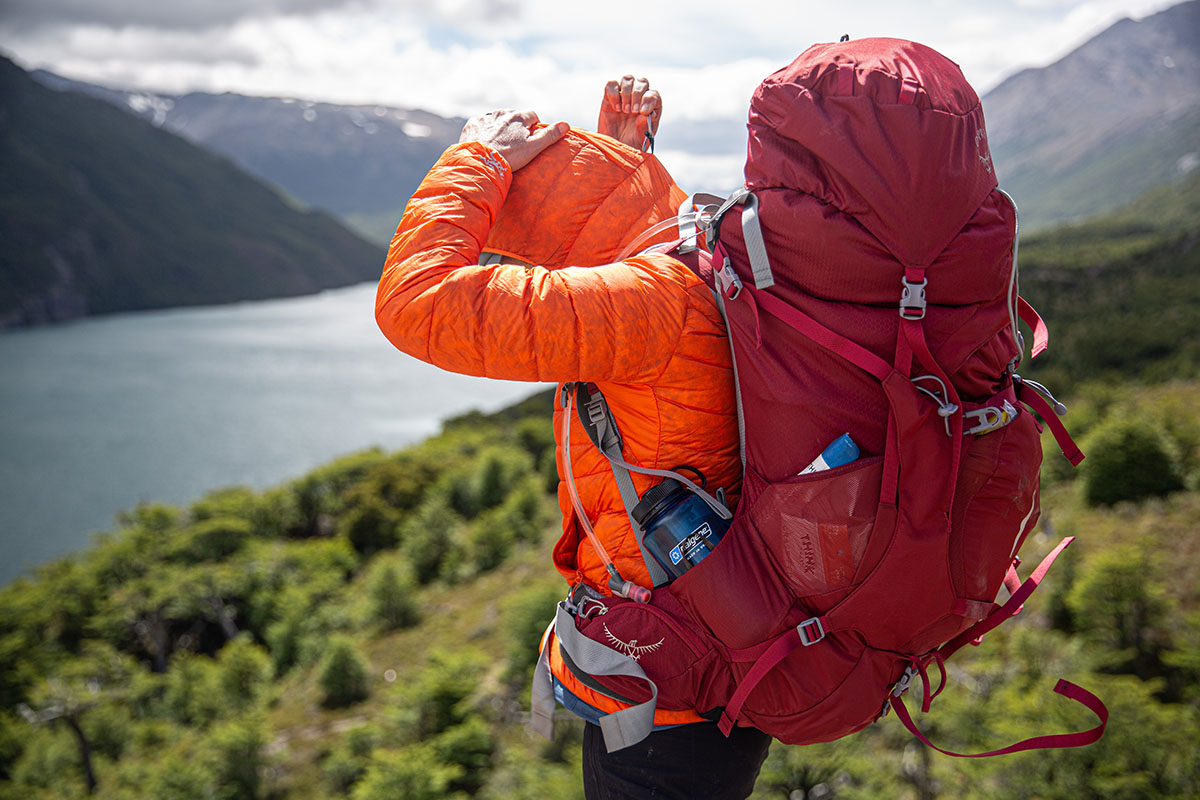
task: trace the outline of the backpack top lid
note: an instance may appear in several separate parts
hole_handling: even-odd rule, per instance
[[[746,186],[753,191],[780,187],[809,194],[855,218],[902,263],[926,267],[946,247],[997,184],[988,147],[981,103],[956,64],[927,46],[896,39],[870,38],[853,41],[815,45],[761,83],[751,99]]]
[[[514,174],[511,188],[492,228],[484,250],[550,268],[569,266],[597,266],[615,261],[626,246],[651,225],[674,216],[686,196],[657,158],[597,132],[573,129]],[[646,244],[668,240],[675,234],[673,229]]]

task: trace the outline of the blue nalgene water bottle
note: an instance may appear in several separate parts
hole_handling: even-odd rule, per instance
[[[701,498],[678,481],[669,478],[649,490],[632,510],[632,517],[645,532],[644,541],[646,548],[667,572],[674,577],[679,577],[709,554],[724,535],[729,524]]]

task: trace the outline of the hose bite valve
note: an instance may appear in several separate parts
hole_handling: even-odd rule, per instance
[[[609,587],[615,594],[642,604],[648,603],[651,598],[651,591],[632,582],[624,580],[611,564],[606,566],[610,574]]]

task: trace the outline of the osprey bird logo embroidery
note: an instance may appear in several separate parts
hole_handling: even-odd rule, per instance
[[[611,633],[606,624],[603,624],[604,630],[609,641],[613,643],[614,647],[636,661],[640,660],[640,656],[650,653],[654,651],[663,644],[664,639],[661,639],[656,643],[649,645],[638,645],[638,639],[633,639],[628,642],[624,642]]]

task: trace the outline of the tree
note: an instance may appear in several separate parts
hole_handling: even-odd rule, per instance
[[[419,607],[414,595],[414,587],[410,575],[404,574],[393,562],[383,564],[375,570],[368,588],[371,607],[371,618],[387,630],[409,627],[416,624],[420,619]]]
[[[1163,495],[1183,488],[1182,479],[1170,454],[1167,440],[1154,424],[1145,418],[1120,416],[1108,419],[1091,433],[1084,448],[1088,455],[1081,467],[1085,500],[1090,506],[1111,505],[1124,501],[1138,501],[1149,497]]]
[[[367,665],[348,640],[340,637],[333,637],[330,641],[326,652],[319,669],[318,683],[323,693],[322,705],[331,708],[345,707],[365,699],[369,696]]]

